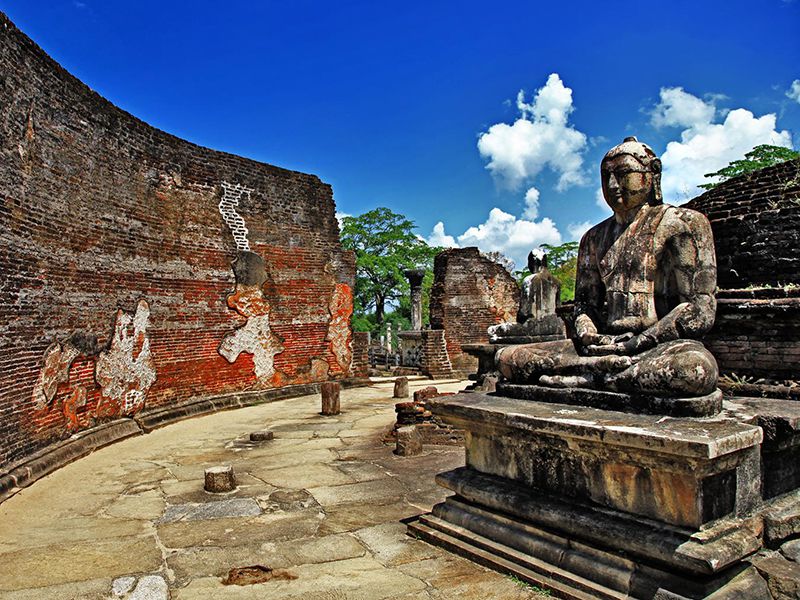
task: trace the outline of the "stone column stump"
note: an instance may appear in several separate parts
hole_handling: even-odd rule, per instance
[[[322,382],[320,387],[321,395],[321,414],[325,416],[331,416],[340,414],[340,384],[334,381]]]
[[[251,442],[262,442],[269,441],[274,439],[274,432],[270,430],[258,430],[250,433],[249,438]]]
[[[407,398],[409,395],[409,383],[407,377],[399,377],[395,379],[393,397],[396,398]]]
[[[396,445],[395,454],[402,456],[412,456],[421,454],[423,449],[422,439],[417,427],[413,425],[399,427],[396,431]]]
[[[210,467],[205,469],[205,478],[204,489],[209,492],[214,493],[221,493],[233,491],[236,487],[236,482],[233,467],[229,465]]]

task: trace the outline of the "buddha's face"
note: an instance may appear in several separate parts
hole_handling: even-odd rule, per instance
[[[601,175],[603,194],[607,203],[616,214],[623,214],[647,202],[651,194],[653,186],[653,173],[645,167],[633,156],[626,154],[622,154],[609,159],[604,160],[601,165]]]

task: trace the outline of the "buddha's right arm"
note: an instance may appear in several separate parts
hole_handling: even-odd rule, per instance
[[[604,300],[604,296],[602,280],[596,265],[594,247],[588,234],[581,239],[577,263],[577,270],[575,294],[575,307],[574,311],[576,335],[584,346],[601,343],[601,337],[598,333],[597,324],[599,317],[599,312]]]

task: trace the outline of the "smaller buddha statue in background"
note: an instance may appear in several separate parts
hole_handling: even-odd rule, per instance
[[[532,251],[528,257],[528,267],[531,273],[523,280],[520,304],[516,322],[507,322],[489,327],[490,342],[504,344],[527,343],[565,339],[565,325],[555,312],[560,303],[561,284],[548,270],[546,253],[540,259]]]

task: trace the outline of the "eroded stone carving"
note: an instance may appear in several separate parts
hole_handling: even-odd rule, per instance
[[[520,304],[516,322],[511,321],[489,327],[488,331],[491,343],[523,343],[561,339],[565,337],[564,323],[555,313],[560,304],[561,283],[547,270],[547,254],[538,259],[532,251],[528,257],[528,268],[532,273],[523,280]]]
[[[230,363],[234,363],[242,352],[253,354],[254,372],[259,381],[268,383],[276,373],[274,367],[274,356],[281,353],[284,349],[279,338],[272,333],[269,320],[270,306],[264,295],[262,287],[267,279],[264,262],[258,254],[248,251],[241,251],[232,264],[236,280],[235,292],[227,297],[227,305],[248,320],[244,325],[226,336],[219,345],[218,352]]]
[[[603,194],[615,215],[590,229],[581,240],[577,265],[575,339],[506,347],[497,352],[496,363],[503,375],[514,382],[556,388],[587,388],[672,397],[698,397],[716,394],[717,368],[715,358],[695,339],[710,329],[714,322],[716,273],[713,239],[707,218],[695,211],[663,204],[660,188],[661,163],[652,150],[633,137],[608,151],[601,164]],[[717,412],[719,403],[715,400],[708,412]]]
[[[352,346],[350,320],[353,310],[353,295],[350,286],[344,283],[336,283],[333,290],[329,304],[330,319],[328,331],[326,338],[330,343],[331,350],[340,369],[344,372],[348,371],[352,356]]]
[[[105,401],[109,400],[117,407],[120,414],[133,414],[144,406],[146,394],[156,379],[156,373],[147,332],[149,322],[150,308],[146,300],[140,299],[133,315],[121,309],[117,311],[112,339],[109,348],[100,353],[95,364],[95,377]]]

